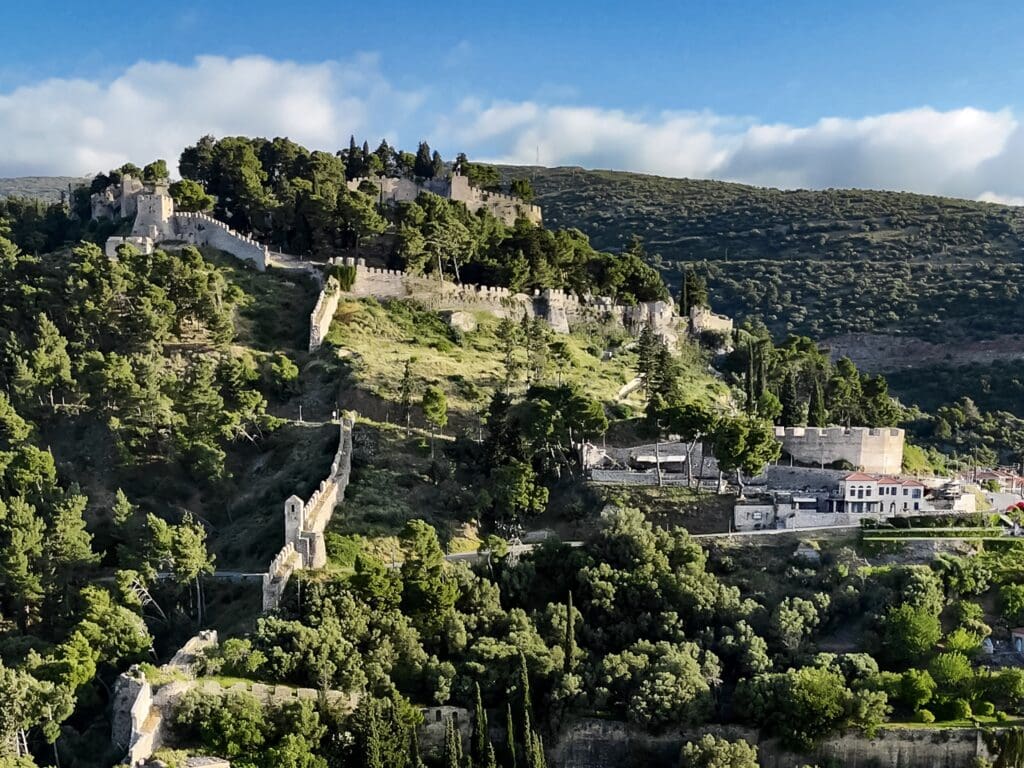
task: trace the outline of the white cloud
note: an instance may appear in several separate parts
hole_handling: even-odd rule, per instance
[[[373,141],[382,136],[409,149],[425,137],[448,157],[465,150],[472,158],[527,164],[578,165],[677,176],[723,179],[788,188],[861,187],[904,190],[1015,202],[1024,201],[1024,126],[1012,111],[965,108],[942,111],[926,107],[859,118],[825,117],[805,127],[705,112],[634,112],[590,106],[562,106],[555,95],[528,101],[498,101],[475,95],[456,101],[443,95],[443,82],[430,90],[395,87],[373,54],[362,54],[343,61],[306,64],[254,56],[235,58],[203,56],[188,64],[140,61],[109,82],[83,79],[52,79],[0,94],[0,176],[39,174],[82,174],[163,156],[173,164],[182,148],[204,134],[287,136],[310,147],[333,150],[346,145],[350,134]],[[472,48],[459,44],[451,54],[466,55]]]
[[[0,175],[75,174],[105,170],[128,161],[142,163],[161,156],[174,164],[182,148],[204,134],[287,136],[310,147],[334,150],[346,143],[350,134],[362,135],[379,123],[401,124],[423,104],[423,92],[396,90],[380,73],[375,56],[360,56],[346,63],[301,64],[253,56],[232,59],[203,55],[187,66],[163,62],[139,62],[109,83],[56,78],[0,95]]]
[[[977,197],[979,201],[993,203],[1010,206],[1024,206],[1024,196],[1007,195],[1003,195],[987,190]]]

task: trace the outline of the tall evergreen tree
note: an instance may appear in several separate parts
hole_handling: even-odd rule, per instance
[[[512,702],[508,700],[506,714],[506,741],[505,750],[507,763],[505,768],[517,768],[517,762],[515,740],[515,730],[512,706]]]
[[[747,368],[745,380],[745,400],[744,409],[748,414],[752,414],[755,409],[756,401],[754,377],[755,376],[754,349],[752,342],[748,342],[747,347]]]
[[[420,142],[418,147],[413,166],[413,173],[416,177],[423,178],[433,178],[433,164],[429,145],[425,142]]]
[[[414,725],[409,730],[409,753],[408,768],[425,768],[420,752],[417,729]]]
[[[489,744],[487,715],[483,705],[481,691],[479,683],[475,683],[475,696],[473,728],[471,738],[470,764],[475,768],[485,764]]]
[[[448,717],[445,722],[445,732],[442,756],[442,764],[443,768],[461,768],[461,739],[452,717]]]
[[[823,427],[827,426],[828,420],[828,413],[825,406],[825,402],[821,383],[819,379],[815,376],[811,391],[808,415],[808,422],[810,426],[819,427]]]
[[[566,624],[565,633],[563,641],[563,651],[564,655],[563,672],[567,674],[571,672],[575,665],[574,659],[576,651],[575,628],[574,610],[573,603],[572,592],[569,591],[566,607]]]
[[[781,418],[784,425],[789,426],[805,426],[807,418],[807,405],[800,397],[798,387],[797,373],[791,369],[785,377],[780,395],[782,410]]]

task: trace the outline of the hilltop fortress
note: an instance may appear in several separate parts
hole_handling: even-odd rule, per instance
[[[415,299],[432,310],[479,310],[509,319],[542,318],[558,333],[567,333],[588,322],[616,322],[636,334],[646,325],[671,344],[684,334],[718,333],[727,336],[733,329],[732,320],[702,307],[693,307],[688,318],[680,317],[672,300],[643,302],[633,305],[618,304],[608,297],[582,297],[557,289],[535,290],[532,295],[511,292],[508,288],[461,284],[409,274],[400,271],[368,267],[363,259],[333,259],[333,264],[355,268],[355,277],[349,296],[383,299]],[[322,265],[271,251],[268,246],[247,235],[238,232],[206,213],[177,212],[165,183],[147,185],[127,175],[120,183],[92,196],[92,212],[95,217],[135,217],[131,235],[109,237],[104,247],[108,257],[115,258],[119,246],[129,244],[143,253],[151,253],[160,242],[212,247],[230,254],[260,270],[284,264],[306,268],[318,275],[324,288],[311,317],[309,350],[316,350],[326,336],[342,293],[337,280],[322,280]],[[541,220],[540,209],[511,196],[485,192],[468,184],[466,177],[456,174],[449,179],[415,182],[405,179],[358,179],[348,183],[353,189],[366,182],[375,183],[383,199],[394,202],[413,199],[424,190],[464,202],[472,210],[486,209],[508,220],[524,216],[538,225]]]
[[[118,245],[130,244],[143,253],[151,253],[157,243],[171,241],[214,247],[252,264],[257,270],[264,271],[271,260],[271,253],[268,247],[249,236],[237,232],[224,223],[204,213],[176,212],[166,184],[158,183],[148,187],[130,176],[124,176],[119,189],[113,185],[103,192],[92,195],[93,217],[135,217],[131,235],[109,237],[105,245],[107,257],[115,258]]]

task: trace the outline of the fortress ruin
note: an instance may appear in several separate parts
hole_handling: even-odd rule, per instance
[[[483,209],[509,226],[513,225],[518,218],[524,218],[536,226],[542,225],[542,213],[540,207],[529,203],[516,196],[484,190],[470,185],[468,177],[454,172],[449,178],[415,180],[406,178],[364,177],[351,180],[346,184],[350,190],[355,191],[367,184],[375,188],[375,194],[382,203],[393,203],[414,201],[421,193],[428,192],[464,204],[472,214]]]

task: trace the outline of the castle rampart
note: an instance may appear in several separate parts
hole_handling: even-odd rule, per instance
[[[898,474],[902,468],[904,440],[904,430],[896,428],[839,427],[832,426],[827,428],[804,427],[775,427],[775,436],[782,444],[784,453],[795,460],[806,464],[827,465],[837,461],[844,461],[865,472],[884,474]]]
[[[536,290],[533,295],[511,292],[508,288],[479,285],[462,285],[443,280],[411,275],[401,271],[367,267],[362,259],[347,258],[334,262],[356,267],[356,277],[347,295],[355,297],[371,297],[379,299],[414,299],[431,310],[470,310],[485,311],[498,317],[519,320],[524,316],[545,319],[557,333],[567,333],[586,323],[609,321],[619,323],[637,334],[645,325],[670,342],[677,341],[680,330],[680,319],[676,314],[674,305],[669,301],[644,302],[636,305],[617,305],[608,297],[589,297],[584,299],[560,289]]]
[[[339,303],[341,294],[340,285],[334,276],[328,278],[320,294],[310,317],[309,351],[314,352],[320,347],[329,330]]]
[[[541,208],[512,195],[484,190],[471,185],[465,175],[455,174],[448,179],[432,179],[414,180],[405,178],[369,177],[358,178],[347,182],[348,189],[355,191],[365,184],[373,186],[379,199],[384,202],[393,203],[414,201],[423,191],[464,203],[471,214],[483,209],[510,226],[519,218],[525,218],[536,226],[542,223]]]
[[[339,431],[339,443],[329,474],[306,502],[296,495],[290,497],[284,503],[285,544],[272,561],[262,579],[264,611],[276,609],[294,570],[322,568],[327,560],[324,533],[336,505],[343,499],[351,471],[353,417],[343,417]]]

